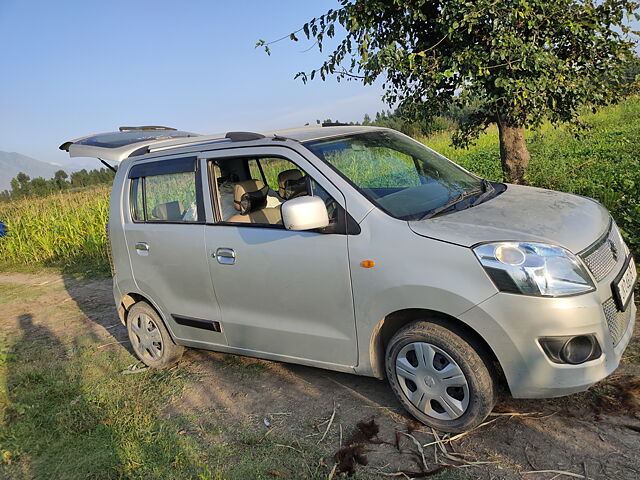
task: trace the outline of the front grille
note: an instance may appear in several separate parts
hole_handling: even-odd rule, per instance
[[[626,251],[617,228],[612,221],[610,227],[606,234],[591,246],[581,253],[580,256],[598,283],[605,278],[613,269],[619,261],[625,257]]]
[[[612,339],[613,345],[616,346],[620,341],[627,329],[631,318],[631,308],[629,308],[624,312],[619,311],[616,306],[614,299],[610,298],[602,305]]]

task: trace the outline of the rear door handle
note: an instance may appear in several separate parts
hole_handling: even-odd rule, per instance
[[[236,254],[234,250],[229,248],[218,248],[214,255],[218,263],[225,265],[231,265],[235,264]]]
[[[150,248],[147,242],[137,242],[135,246],[138,255],[143,256],[148,256]]]

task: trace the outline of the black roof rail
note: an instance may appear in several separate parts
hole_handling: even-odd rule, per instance
[[[229,139],[233,142],[238,142],[256,140],[267,138],[265,136],[259,133],[249,132],[244,132],[240,131],[238,132],[226,132],[225,138]]]
[[[118,128],[120,132],[135,131],[176,131],[176,128],[169,127],[163,126],[122,126]]]
[[[323,127],[344,126],[349,126],[349,124],[340,122],[324,122],[320,125]]]

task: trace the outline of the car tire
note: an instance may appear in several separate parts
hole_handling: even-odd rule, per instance
[[[161,318],[154,308],[144,301],[140,301],[131,307],[127,316],[127,328],[131,344],[138,358],[146,365],[152,368],[161,369],[175,364],[183,355],[184,347],[176,345],[169,334]]]
[[[385,367],[388,380],[394,393],[406,410],[423,424],[444,432],[458,433],[474,428],[485,420],[495,405],[497,388],[494,370],[490,356],[480,344],[439,319],[414,322],[400,329],[391,339],[386,350]]]

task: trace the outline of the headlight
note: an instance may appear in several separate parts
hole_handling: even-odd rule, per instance
[[[480,245],[474,248],[475,254],[499,290],[512,293],[540,296],[564,296],[588,292],[595,289],[591,279],[585,268],[575,255],[561,247],[544,244],[528,242],[497,242]]]

